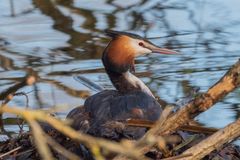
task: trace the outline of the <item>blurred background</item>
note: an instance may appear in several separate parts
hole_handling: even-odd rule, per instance
[[[147,55],[136,60],[136,68],[137,76],[143,80],[157,96],[169,103],[173,103],[189,95],[196,88],[200,88],[201,92],[205,91],[218,80],[240,57],[240,0],[234,0],[191,0],[74,0],[1,0],[0,5],[0,93],[22,79],[30,70],[39,76],[39,81],[34,85],[19,90],[28,94],[30,108],[50,108],[61,105],[70,107],[67,111],[58,113],[59,117],[64,117],[71,108],[82,105],[87,97],[97,92],[75,77],[81,76],[107,89],[113,88],[104,70],[101,60],[101,55],[109,40],[103,33],[103,29],[113,29],[121,31],[129,31],[150,39],[155,44],[180,51],[181,55]],[[240,117],[240,89],[231,93],[222,101],[209,110],[196,118],[199,122],[212,127],[222,127]],[[17,96],[8,105],[26,107],[26,100],[24,96]],[[7,125],[6,130],[14,131],[19,128],[14,125]],[[5,120],[12,115],[4,115]]]

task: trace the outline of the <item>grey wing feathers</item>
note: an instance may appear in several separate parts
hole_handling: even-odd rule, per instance
[[[124,126],[123,121],[129,118],[137,118],[149,120],[153,121],[157,120],[160,115],[161,111],[161,107],[154,98],[141,91],[136,91],[126,94],[122,94],[115,90],[105,90],[94,95],[88,98],[85,103],[83,107],[79,107],[71,111],[67,117],[73,119],[73,128],[83,131],[95,136],[108,138],[116,140],[123,138],[127,138],[134,139],[140,138],[146,132],[145,128],[132,127],[128,127]]]
[[[89,122],[90,116],[89,118],[89,113],[85,111],[85,110],[84,106],[80,106],[75,108],[71,111],[69,113],[66,118],[72,120],[71,124],[71,128],[72,127],[77,130],[81,130],[81,132],[87,133],[90,127]]]

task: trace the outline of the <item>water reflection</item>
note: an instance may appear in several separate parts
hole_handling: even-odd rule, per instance
[[[152,89],[155,94],[168,102],[172,103],[183,97],[187,97],[191,91],[198,87],[203,92],[218,80],[228,68],[232,64],[240,57],[238,45],[240,41],[239,34],[240,20],[239,10],[240,2],[236,0],[225,1],[221,0],[206,1],[200,0],[193,1],[159,0],[136,0],[132,1],[108,0],[95,0],[91,1],[83,0],[58,0],[54,1],[44,0],[2,0],[0,18],[0,92],[17,82],[26,75],[30,68],[39,76],[39,82],[35,85],[21,90],[25,92],[34,91],[29,94],[29,106],[33,108],[46,108],[64,104],[71,108],[83,104],[86,97],[95,93],[96,91],[73,78],[80,75],[103,87],[108,89],[112,87],[100,60],[103,49],[107,45],[108,39],[103,33],[104,29],[128,30],[150,38],[154,43],[179,50],[182,54],[178,56],[170,56],[148,55],[137,59],[137,75]],[[209,126],[222,127],[240,116],[239,107],[240,91],[236,90],[214,108],[198,117],[199,121]],[[25,102],[24,98],[17,97],[9,104],[23,106]],[[67,111],[59,115],[64,116]]]

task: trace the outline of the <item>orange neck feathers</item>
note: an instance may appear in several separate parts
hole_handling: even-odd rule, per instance
[[[106,68],[116,72],[125,72],[130,69],[134,69],[134,62],[135,52],[133,48],[129,45],[131,40],[129,37],[122,35],[124,36],[120,36],[110,42],[107,48],[105,49],[103,57],[103,62]]]

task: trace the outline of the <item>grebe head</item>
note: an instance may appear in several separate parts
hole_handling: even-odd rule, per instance
[[[134,58],[140,56],[151,53],[172,54],[177,54],[177,52],[169,49],[161,48],[144,38],[138,35],[126,32],[122,32],[110,30],[105,30],[106,34],[112,38],[112,40],[108,45],[104,52],[102,60],[106,69],[109,69],[119,73],[124,72],[125,72],[133,67],[134,67]]]

